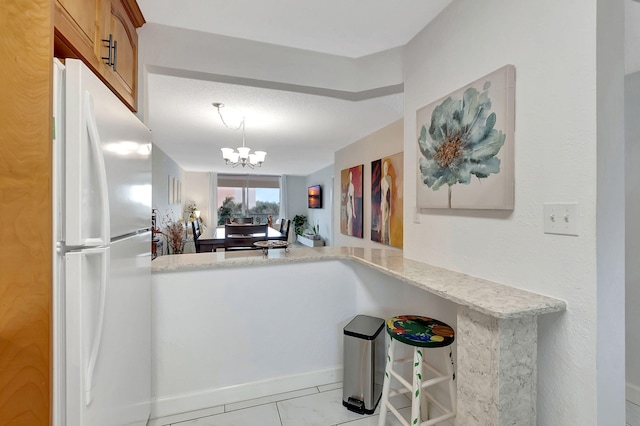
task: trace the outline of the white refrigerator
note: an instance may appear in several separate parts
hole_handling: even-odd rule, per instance
[[[79,60],[67,59],[63,65],[57,58],[54,62],[54,153],[53,176],[54,216],[53,355],[54,361],[53,426],[97,426],[146,425],[150,412],[151,380],[151,308],[150,304],[151,220],[151,131]]]

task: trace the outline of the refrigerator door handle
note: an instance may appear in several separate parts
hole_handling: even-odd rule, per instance
[[[90,143],[97,167],[96,173],[98,178],[98,187],[101,200],[101,205],[102,209],[101,216],[101,235],[97,238],[88,238],[85,245],[96,246],[110,244],[110,218],[109,199],[106,168],[103,154],[101,148],[100,138],[94,113],[92,97],[88,91],[84,93],[83,106],[85,114]]]
[[[85,249],[81,251],[67,253],[67,295],[74,297],[78,311],[80,327],[90,319],[83,318],[81,312],[92,312],[91,306],[83,306],[90,303],[88,299],[92,293],[89,287],[93,282],[87,278],[82,268],[86,265],[85,258],[89,256],[98,256],[100,260],[100,270],[98,287],[97,316],[94,328],[86,338],[86,343],[90,343],[87,353],[87,357],[81,364],[87,366],[82,379],[84,390],[84,402],[87,407],[93,400],[92,392],[96,367],[100,353],[105,316],[105,311],[110,261],[110,247],[101,247],[97,248]],[[82,344],[77,348],[83,353]],[[85,337],[80,337],[81,341],[85,341]],[[74,305],[70,300],[68,300],[69,305]]]
[[[102,248],[86,250],[90,253],[94,253],[99,255],[101,259],[100,290],[98,320],[95,333],[92,344],[85,379],[85,405],[89,405],[92,400],[92,395],[93,381],[96,363],[99,355],[102,339],[102,333],[104,326],[104,318],[106,299],[106,293],[109,269],[110,258],[109,253],[110,248]]]
[[[101,146],[101,140],[94,112],[92,95],[87,91],[83,91],[77,103],[67,101],[67,115],[80,116],[81,126],[79,130],[72,126],[67,126],[66,155],[66,207],[65,211],[66,229],[66,245],[71,246],[104,246],[110,244],[110,216],[109,199],[106,168]],[[84,197],[91,192],[87,187],[87,183],[94,180],[98,199],[94,202],[100,203],[100,207],[87,206]],[[88,162],[90,157],[95,166],[83,165]],[[85,173],[93,174],[96,179],[89,179]],[[93,223],[97,219],[96,226],[89,226],[88,223]],[[87,151],[87,144],[89,158],[82,154]],[[86,216],[95,214],[95,217]],[[86,130],[86,136],[82,133]]]

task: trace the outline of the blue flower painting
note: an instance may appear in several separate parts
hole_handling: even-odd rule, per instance
[[[439,101],[418,111],[418,195],[419,207],[452,208],[513,208],[513,129],[514,67],[507,66]],[[494,97],[498,112],[494,111]],[[459,192],[460,184],[465,185]]]

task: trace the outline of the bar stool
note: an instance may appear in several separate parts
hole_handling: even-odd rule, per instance
[[[446,373],[441,372],[423,358],[423,350],[427,348],[443,348],[450,346],[454,342],[455,336],[454,330],[446,324],[438,320],[426,317],[413,315],[404,315],[387,319],[386,330],[390,337],[385,375],[380,407],[379,426],[385,426],[387,409],[391,411],[404,426],[429,426],[456,416],[456,399],[455,376],[450,347],[448,352],[444,348],[440,352],[445,356]],[[412,402],[411,417],[409,424],[390,402],[389,397],[406,393],[410,393]],[[449,381],[449,392],[451,409],[447,408],[426,391],[426,388],[445,381]],[[409,384],[398,372],[394,371],[394,366],[406,362],[413,362],[413,383]],[[394,353],[397,341],[413,347],[413,357],[395,360]],[[423,416],[428,417],[427,399],[445,413],[435,418],[421,422],[421,404]],[[392,377],[398,380],[403,388],[399,390],[391,390],[391,381]],[[425,368],[431,371],[435,377],[424,381]]]

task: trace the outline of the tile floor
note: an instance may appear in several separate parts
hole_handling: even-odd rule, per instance
[[[226,405],[219,408],[220,414],[204,415],[194,415],[189,419],[171,420],[171,423],[161,422],[157,424],[176,426],[336,426],[377,426],[378,418],[378,408],[374,414],[369,416],[357,414],[347,410],[342,404],[342,383],[334,383],[266,397]],[[393,404],[397,407],[406,407],[399,411],[408,418],[410,412],[410,401],[405,395],[395,397]],[[387,414],[387,425],[401,425],[392,414]]]

